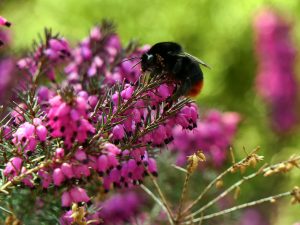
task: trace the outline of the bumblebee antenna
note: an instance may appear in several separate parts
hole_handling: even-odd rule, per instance
[[[130,68],[132,69],[136,66],[141,63],[142,59],[140,60],[133,66]]]
[[[128,61],[130,61],[141,57],[135,56],[137,57],[133,57],[126,59],[122,60],[121,63]]]

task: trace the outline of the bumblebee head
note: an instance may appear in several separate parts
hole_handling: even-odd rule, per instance
[[[141,58],[141,61],[142,71],[144,71],[148,70],[154,66],[155,66],[154,62],[155,64],[154,55],[152,54],[144,53]]]
[[[151,70],[155,68],[159,68],[163,67],[164,62],[163,61],[169,57],[170,57],[170,54],[174,54],[182,52],[182,49],[180,45],[176,43],[172,42],[161,42],[154,45],[150,48],[148,52],[144,53],[141,58],[141,61],[142,71]]]

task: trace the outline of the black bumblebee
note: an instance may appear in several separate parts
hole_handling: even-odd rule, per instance
[[[182,95],[189,96],[195,96],[201,91],[203,84],[203,73],[199,65],[199,64],[209,68],[209,66],[202,61],[191,55],[183,51],[182,47],[178,44],[173,42],[161,42],[152,46],[147,52],[142,55],[141,60],[141,67],[143,72],[148,71],[154,71],[162,73],[169,77],[177,83],[177,89],[173,97],[175,99]]]

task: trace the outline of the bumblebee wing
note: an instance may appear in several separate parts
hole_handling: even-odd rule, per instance
[[[196,57],[185,52],[183,52],[176,55],[183,57],[187,57],[194,61],[195,62],[199,63],[199,64],[208,68],[211,69],[211,67],[201,60]]]

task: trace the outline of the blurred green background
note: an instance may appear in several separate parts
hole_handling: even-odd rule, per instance
[[[254,81],[256,73],[256,64],[254,51],[253,28],[253,19],[258,11],[264,7],[275,7],[288,20],[293,22],[292,38],[295,44],[300,43],[300,1],[294,0],[287,1],[279,0],[251,0],[247,1],[235,0],[222,1],[218,0],[132,0],[25,0],[0,0],[0,14],[10,19],[13,24],[11,30],[13,34],[13,50],[18,52],[30,47],[33,39],[47,27],[52,28],[54,32],[59,32],[74,44],[86,36],[92,26],[100,22],[104,18],[111,19],[118,25],[118,31],[125,45],[130,39],[136,39],[143,44],[151,44],[163,41],[174,41],[183,45],[186,51],[198,57],[208,63],[213,68],[210,70],[204,69],[205,79],[205,88],[197,100],[201,109],[215,108],[225,111],[235,111],[240,112],[243,118],[234,146],[237,153],[244,147],[249,150],[258,145],[261,146],[268,162],[286,158],[293,153],[299,152],[300,146],[299,133],[296,131],[289,136],[279,137],[273,133],[268,124],[268,115],[264,104],[256,94],[254,86]],[[276,223],[277,225],[290,224],[296,221],[300,221],[299,206],[287,207],[288,201],[284,201],[280,209],[280,215]],[[299,171],[296,171],[283,180],[278,187],[278,191],[285,190],[300,181]],[[253,196],[273,188],[261,182],[252,184],[249,195]]]

